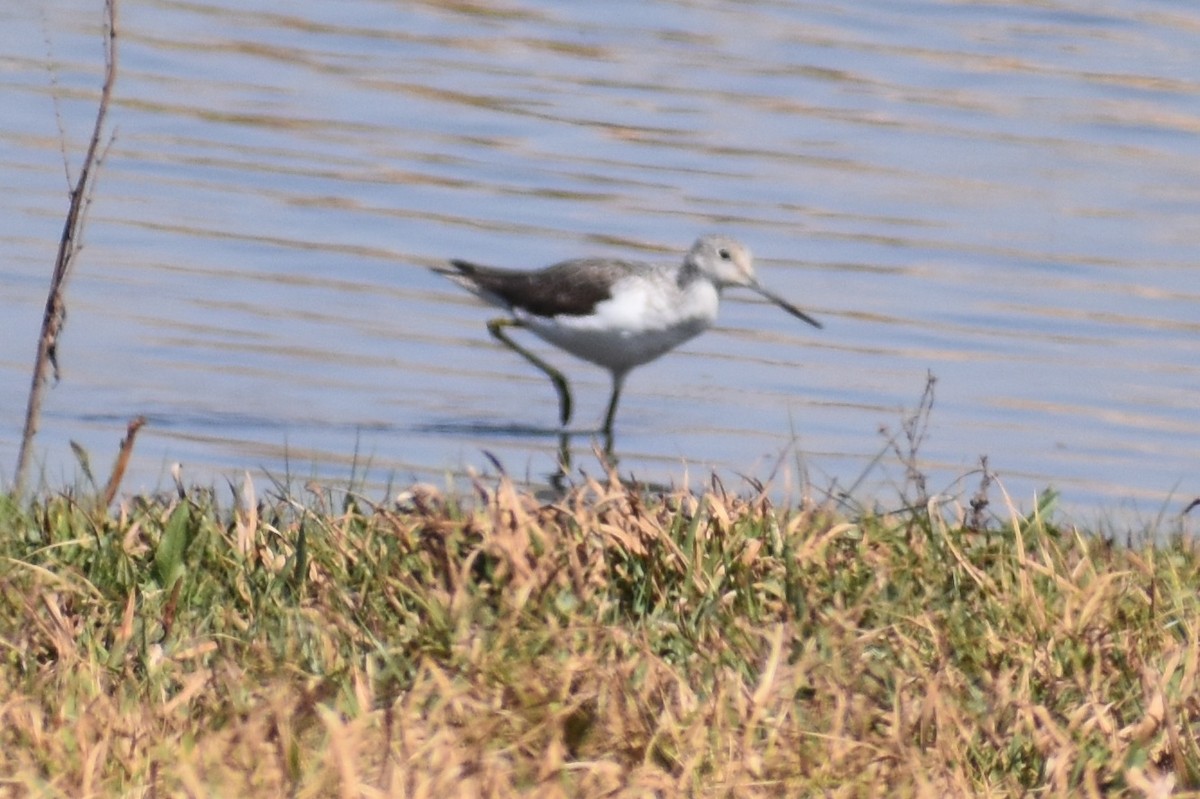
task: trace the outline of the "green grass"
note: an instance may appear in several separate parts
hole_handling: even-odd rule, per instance
[[[1048,510],[990,518],[930,506],[888,515],[816,507],[776,508],[762,495],[649,495],[612,483],[591,482],[548,504],[503,482],[456,501],[425,487],[378,507],[356,495],[308,493],[305,499],[240,497],[224,508],[213,491],[194,490],[186,497],[134,498],[109,512],[85,497],[46,494],[28,503],[0,498],[0,796],[114,796],[491,796],[1200,796],[1200,554],[1190,538],[1121,546],[1052,519]]]

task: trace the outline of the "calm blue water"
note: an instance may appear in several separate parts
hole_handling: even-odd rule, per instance
[[[61,346],[62,382],[48,394],[37,452],[48,485],[74,484],[80,473],[67,442],[78,441],[105,473],[129,417],[146,415],[126,491],[165,487],[172,462],[199,482],[266,474],[403,483],[494,471],[486,451],[515,476],[541,481],[556,461],[556,396],[542,376],[489,339],[483,324],[494,313],[427,269],[452,256],[522,268],[586,254],[675,259],[702,232],[731,232],[753,247],[763,282],[826,322],[818,332],[748,294],[728,294],[719,327],[630,377],[616,427],[622,473],[663,482],[769,475],[786,498],[859,484],[859,496],[893,503],[905,471],[886,443],[921,397],[928,371],[937,377],[935,403],[918,457],[934,491],[969,497],[982,454],[1021,508],[1050,485],[1081,515],[1176,513],[1200,491],[1200,269],[1200,55],[1200,11],[1178,3],[732,2],[269,3],[124,1],[121,6],[121,73],[110,118],[115,134],[97,186]],[[6,256],[0,261],[0,479],[11,481],[36,337],[67,198],[60,119],[73,175],[90,132],[102,68],[100,4],[59,0],[0,9],[0,235]],[[576,428],[598,425],[609,387],[605,372],[534,345],[568,373],[577,394]],[[572,439],[575,466],[599,472],[587,434]]]

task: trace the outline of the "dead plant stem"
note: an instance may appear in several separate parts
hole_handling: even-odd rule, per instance
[[[14,494],[23,494],[27,479],[33,439],[38,429],[44,392],[50,370],[58,380],[57,346],[66,316],[65,287],[79,250],[94,171],[100,159],[100,141],[117,74],[118,55],[116,26],[117,0],[106,0],[107,29],[105,42],[106,70],[95,124],[78,179],[70,192],[70,200],[44,313],[32,377],[22,437],[15,474]]]

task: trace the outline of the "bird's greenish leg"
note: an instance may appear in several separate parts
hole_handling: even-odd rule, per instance
[[[488,322],[487,326],[490,334],[507,347],[520,355],[548,376],[554,385],[559,397],[560,407],[560,422],[564,426],[569,422],[572,411],[572,400],[567,382],[560,372],[537,356],[511,339],[504,330],[509,327],[526,327],[523,323],[515,319],[507,318],[497,318]]]
[[[602,431],[606,438],[607,443],[606,450],[611,451],[612,446],[613,428],[616,411],[626,374],[613,372],[613,387],[612,392],[605,417],[604,425]]]

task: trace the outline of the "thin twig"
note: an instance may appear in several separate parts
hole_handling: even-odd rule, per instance
[[[903,451],[897,440],[893,439],[892,444],[893,450],[905,467],[907,484],[916,489],[916,497],[919,505],[924,505],[928,498],[926,477],[919,467],[918,454],[927,436],[930,418],[934,402],[934,390],[937,380],[932,371],[928,371],[924,391],[916,409],[901,423],[907,447]]]
[[[56,66],[53,43],[50,31],[46,10],[43,8],[41,20],[48,62],[47,67],[51,89],[51,96],[55,113],[55,119],[58,130],[65,179],[68,190],[72,184],[71,169],[67,149],[67,137],[60,100],[60,88]]]
[[[138,416],[129,422],[126,435],[120,442],[118,455],[104,491],[102,502],[104,507],[110,506],[115,497],[127,468],[132,451],[136,434],[146,422],[145,416]]]
[[[106,69],[96,121],[79,177],[69,195],[70,200],[44,314],[32,378],[22,438],[15,475],[14,491],[18,495],[23,493],[27,477],[32,442],[38,428],[44,390],[50,370],[58,380],[57,345],[65,319],[66,310],[64,289],[81,244],[85,211],[106,117],[116,79],[118,58],[116,26],[117,0],[106,0],[107,29],[105,43]]]

